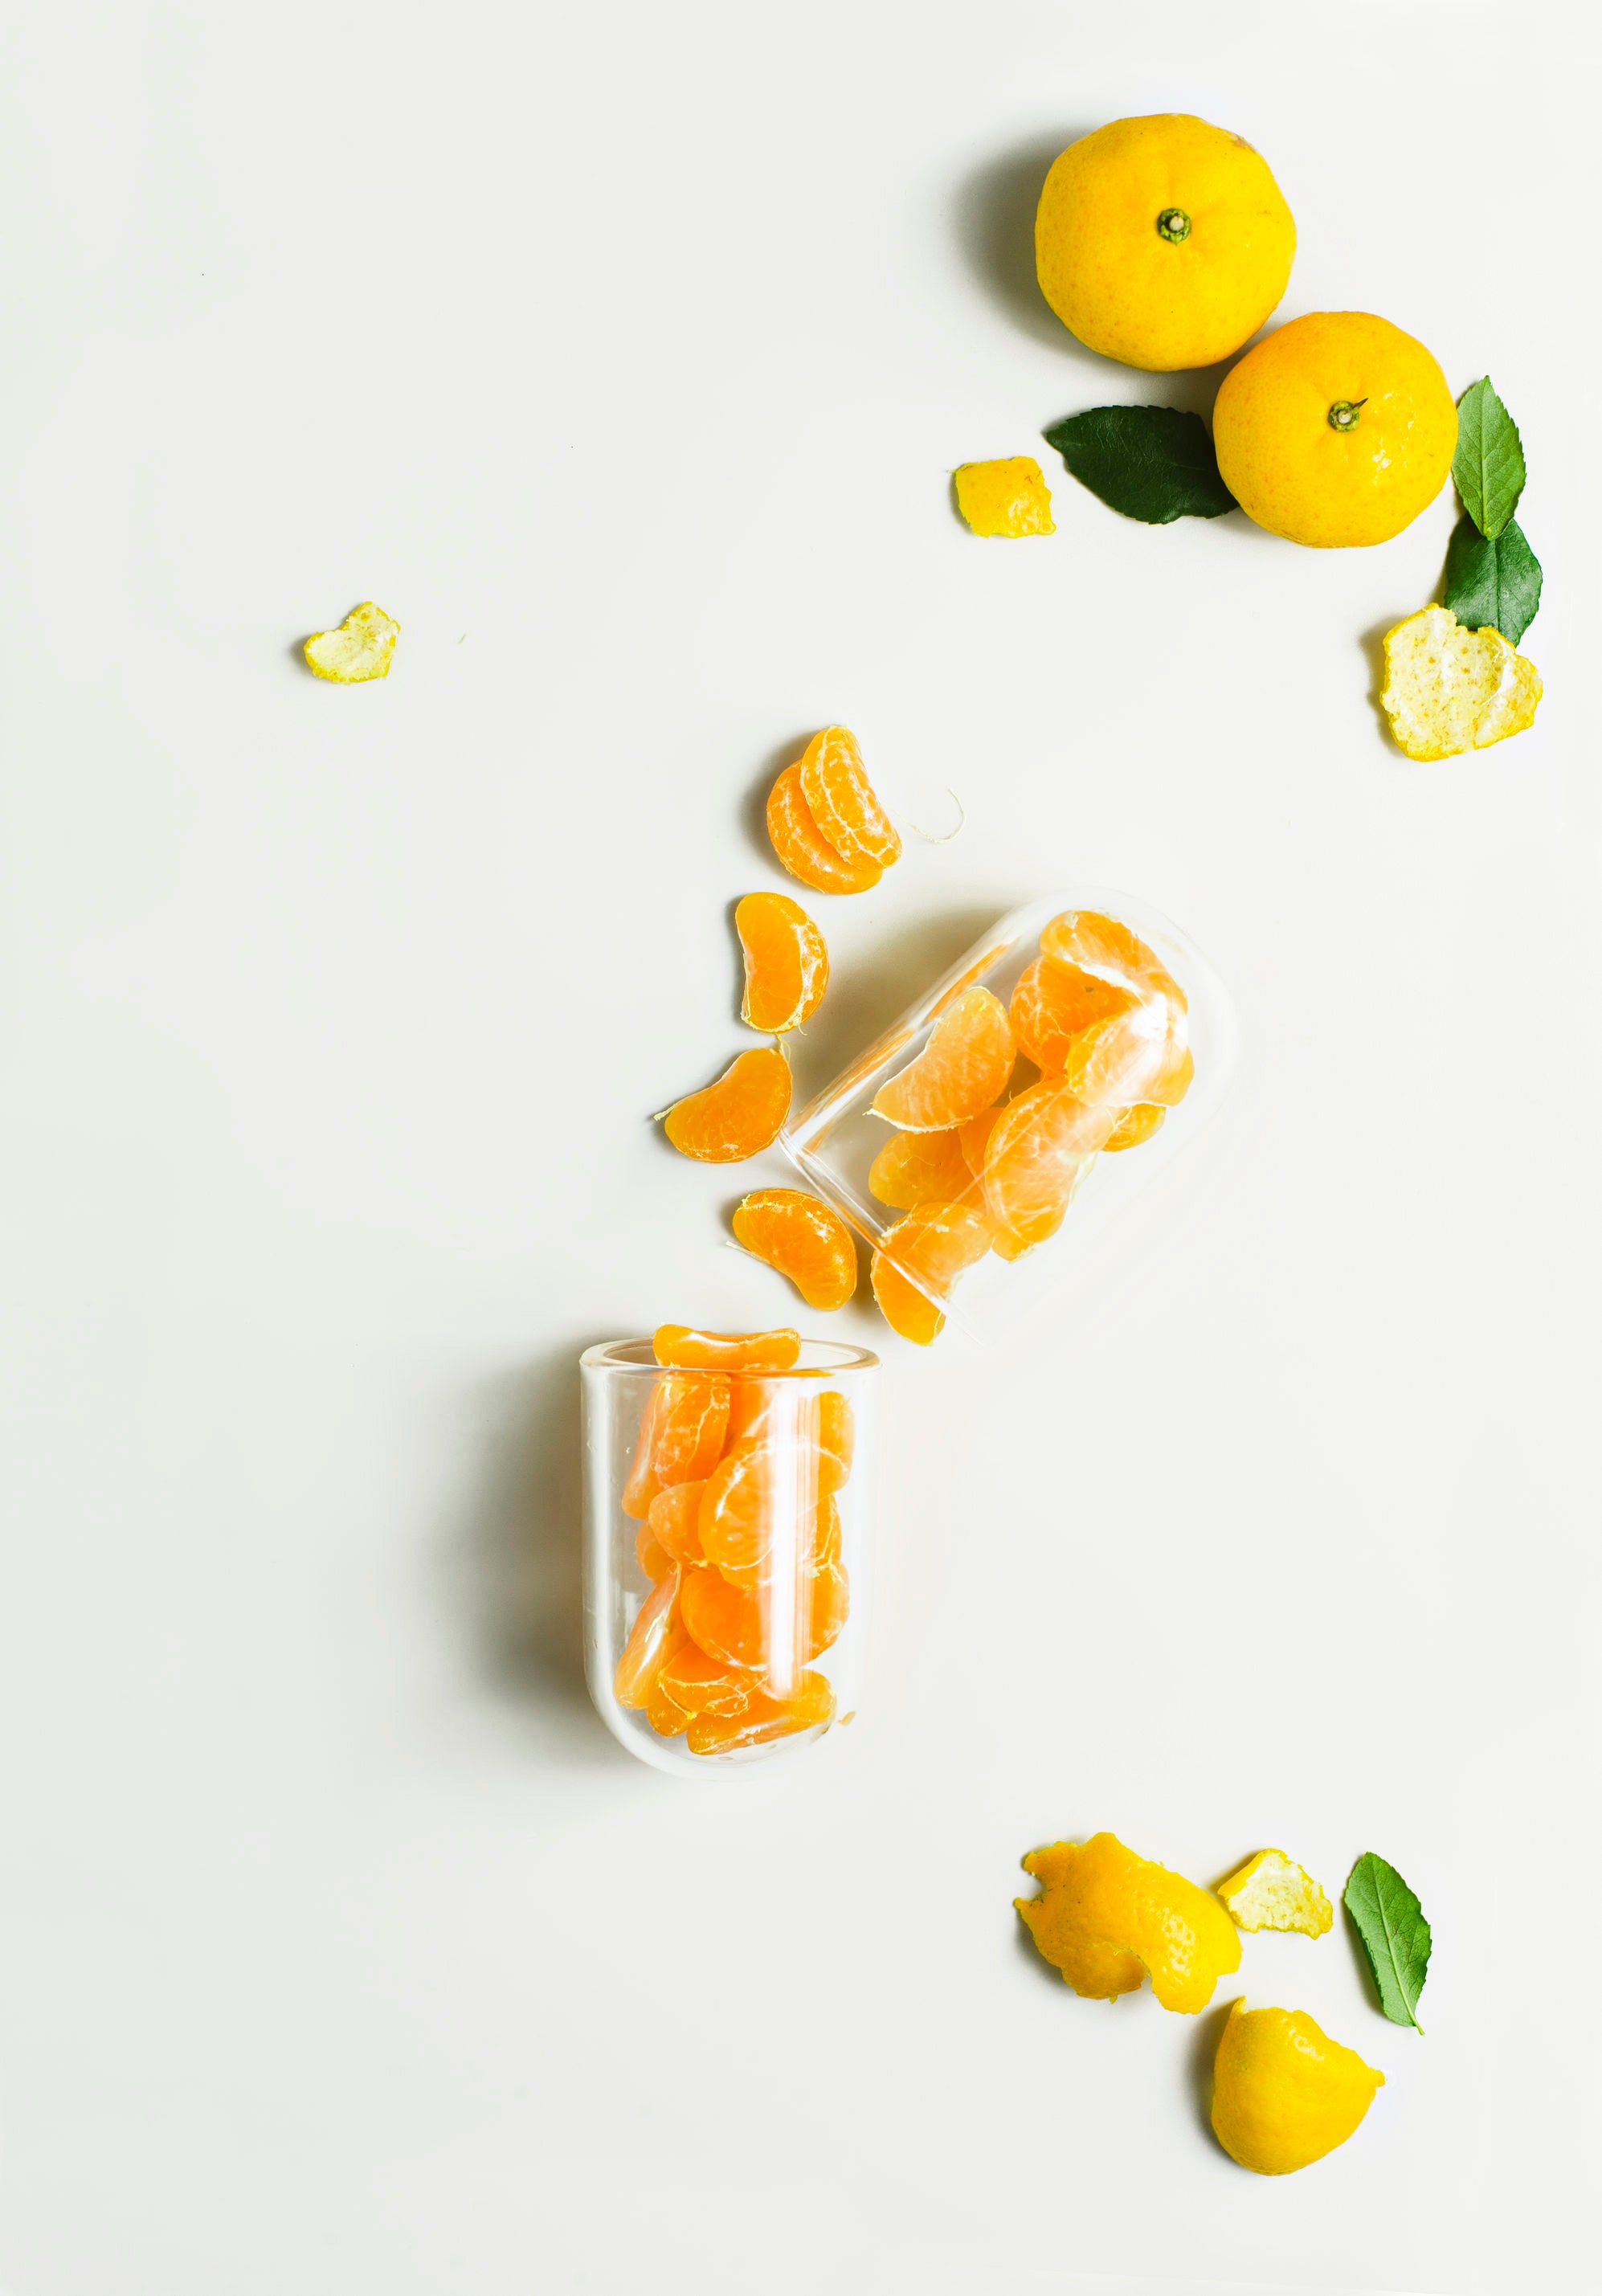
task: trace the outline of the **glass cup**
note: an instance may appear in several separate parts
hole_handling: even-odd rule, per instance
[[[856,1347],[805,1340],[793,1368],[759,1372],[661,1368],[648,1340],[596,1345],[581,1357],[585,1475],[586,1672],[601,1718],[628,1751],[661,1770],[694,1772],[793,1752],[852,1717],[858,1694],[876,1486],[877,1357]]]
[[[1199,949],[1162,914],[1119,892],[1086,886],[1043,897],[1006,916],[786,1124],[779,1143],[805,1182],[869,1244],[875,1296],[904,1337],[930,1341],[945,1324],[983,1343],[1028,1313],[1053,1311],[1087,1246],[1195,1137],[1222,1100],[1233,1067],[1236,1028],[1229,997]],[[942,1108],[938,1089],[909,1111],[904,1072],[922,1061],[942,1022],[966,1032],[974,1051]],[[873,1108],[881,1093],[899,1116]]]

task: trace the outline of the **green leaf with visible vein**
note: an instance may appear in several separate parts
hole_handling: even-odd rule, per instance
[[[1496,539],[1487,539],[1466,513],[1452,532],[1446,558],[1443,603],[1465,627],[1478,628],[1493,626],[1516,647],[1538,611],[1542,584],[1541,569],[1517,522],[1510,520]]]
[[[1458,433],[1451,475],[1466,512],[1487,540],[1496,541],[1512,518],[1525,482],[1525,467],[1519,431],[1487,376],[1470,386],[1458,403]]]
[[[1343,1899],[1354,1924],[1374,1978],[1383,2012],[1392,2021],[1423,2030],[1414,2012],[1425,1980],[1431,1949],[1431,1931],[1417,1898],[1395,1869],[1376,1853],[1368,1852],[1358,1858],[1345,1885]]]
[[[1044,431],[1045,439],[1060,453],[1069,472],[1107,505],[1124,515],[1148,523],[1169,523],[1183,516],[1218,517],[1238,506],[1220,477],[1211,437],[1200,415],[1170,407],[1110,406],[1090,409],[1065,419]]]

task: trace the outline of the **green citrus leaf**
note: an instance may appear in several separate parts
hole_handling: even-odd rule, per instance
[[[1220,477],[1211,438],[1200,415],[1169,407],[1107,406],[1070,416],[1044,431],[1045,439],[1060,453],[1070,472],[1108,506],[1124,515],[1147,523],[1166,524],[1184,516],[1219,517],[1237,506]]]
[[[1395,1869],[1376,1853],[1368,1852],[1358,1858],[1345,1885],[1343,1900],[1351,1918],[1374,1978],[1383,2013],[1393,2021],[1422,2031],[1414,2011],[1425,1983],[1431,1950],[1431,1931],[1417,1898]]]
[[[1458,403],[1458,433],[1452,469],[1453,480],[1466,512],[1486,539],[1495,542],[1511,520],[1525,482],[1525,465],[1518,430],[1487,376],[1470,386]]]
[[[1452,531],[1446,559],[1443,603],[1466,627],[1496,627],[1515,647],[1538,611],[1542,583],[1541,569],[1517,522],[1510,521],[1494,540],[1485,537],[1466,513]]]

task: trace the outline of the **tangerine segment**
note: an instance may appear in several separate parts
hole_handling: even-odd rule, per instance
[[[1121,1111],[1103,1145],[1104,1152],[1113,1152],[1140,1144],[1151,1137],[1162,1124],[1167,1111],[1164,1107],[1149,1103],[1136,1103]]]
[[[720,1456],[725,1445],[731,1396],[730,1382],[727,1374],[685,1372],[659,1379],[651,1466],[660,1490],[708,1475]]]
[[[1004,1111],[1005,1103],[998,1103],[958,1127],[957,1136],[964,1165],[970,1180],[982,1180],[985,1154],[990,1136]]]
[[[1188,1009],[1184,994],[1152,951],[1126,924],[1100,912],[1062,912],[1043,929],[1039,937],[1042,954],[1054,961],[1080,968],[1108,981],[1132,988],[1138,996],[1161,996],[1182,1013]]]
[[[788,1370],[798,1362],[801,1343],[799,1332],[786,1327],[748,1333],[721,1333],[666,1323],[653,1333],[653,1349],[659,1365],[678,1367],[758,1372]]]
[[[879,865],[870,861],[846,861],[825,838],[808,807],[802,791],[799,765],[793,765],[780,775],[768,796],[766,824],[776,857],[788,873],[817,890],[839,893],[855,893],[871,890],[883,873]]]
[[[879,803],[863,766],[859,747],[854,735],[843,726],[831,726],[813,736],[798,767],[801,795],[820,835],[848,865],[890,866],[901,856],[901,840]]]
[[[700,1501],[706,1484],[703,1480],[680,1482],[656,1496],[641,1535],[650,1537],[676,1567],[691,1568],[705,1565],[706,1558],[700,1541],[698,1527]]]
[[[769,1582],[749,1589],[709,1571],[689,1574],[681,1600],[684,1626],[691,1639],[709,1656],[724,1664],[761,1675],[787,1689],[800,1668],[834,1644],[844,1624],[849,1608],[849,1581],[842,1566],[830,1562],[815,1573],[802,1573],[781,1589],[790,1599],[780,1602],[781,1585]]]
[[[934,1023],[922,1054],[879,1090],[871,1104],[873,1112],[909,1131],[928,1132],[952,1128],[980,1114],[999,1097],[1010,1078],[1015,1050],[1006,1009],[990,989],[976,986],[964,991]]]
[[[730,1669],[724,1661],[710,1656],[687,1637],[663,1665],[657,1678],[663,1692],[689,1720],[706,1714],[733,1717],[742,1714],[758,1686],[753,1677],[743,1669]]]
[[[829,970],[826,948],[818,928],[800,905],[788,897],[771,891],[746,895],[736,906],[734,922],[743,950],[745,981],[741,1016],[744,1023],[767,1034],[781,1035],[801,1026],[817,1010],[828,984]]]
[[[796,1383],[736,1379],[728,1426],[730,1451],[759,1438],[768,1444],[805,1445],[817,1452],[817,1488],[826,1495],[840,1489],[849,1477],[854,1449],[854,1414],[847,1397],[831,1389],[815,1396],[797,1390]]]
[[[817,1197],[793,1189],[769,1189],[748,1193],[732,1217],[734,1237],[746,1250],[790,1280],[809,1307],[819,1311],[838,1310],[853,1295],[857,1281],[857,1252],[851,1234],[839,1216]]]
[[[782,1737],[830,1723],[834,1716],[834,1696],[826,1676],[807,1671],[789,1695],[780,1698],[756,1689],[737,1715],[706,1712],[690,1724],[686,1742],[691,1753],[702,1756],[730,1752],[743,1747],[771,1742]]]
[[[637,1612],[614,1674],[614,1692],[620,1704],[634,1709],[644,1708],[664,1657],[675,1648],[686,1631],[678,1610],[679,1577],[675,1570],[655,1585]]]
[[[660,1542],[647,1521],[640,1524],[636,1537],[636,1557],[640,1569],[654,1586],[660,1584],[676,1567],[675,1559]]]
[[[1113,1109],[1083,1105],[1064,1085],[1048,1078],[1011,1101],[991,1134],[985,1152],[984,1192],[995,1251],[1004,1259],[1015,1260],[1056,1232],[1096,1153],[1110,1132],[1116,1117]]]
[[[1010,1021],[1020,1050],[1045,1073],[1061,1070],[1067,1060],[1074,1039],[1082,1030],[1129,1010],[1138,1000],[1137,992],[1128,986],[1102,979],[1075,964],[1038,956],[1025,970],[1014,988],[1010,1004]]]
[[[920,1206],[887,1230],[871,1264],[874,1294],[888,1323],[900,1336],[921,1345],[930,1344],[944,1326],[945,1316],[936,1300],[945,1297],[958,1276],[982,1257],[989,1247],[990,1231],[984,1217],[969,1204],[954,1202]]]
[[[723,1163],[746,1160],[772,1144],[782,1128],[791,1103],[793,1079],[784,1053],[776,1047],[753,1048],[740,1054],[713,1084],[678,1101],[666,1114],[665,1129],[670,1142],[683,1154],[706,1162]]]
[[[696,1521],[702,1550],[724,1576],[743,1584],[752,1580],[771,1554],[809,1551],[818,1541],[819,1505],[844,1480],[844,1467],[838,1458],[803,1440],[769,1439],[743,1441],[727,1456],[703,1487]]]
[[[1159,998],[1142,1001],[1126,1013],[1094,1024],[1075,1037],[1059,1073],[1061,1082],[1080,1100],[1089,1104],[1124,1107],[1144,1101],[1162,1101],[1171,1087],[1184,1048],[1182,1035],[1176,1043],[1174,1029],[1183,1030],[1184,1018]]]
[[[1148,1971],[1157,1999],[1164,2008],[1193,2015],[1207,2006],[1220,1977],[1239,1968],[1239,1934],[1216,1897],[1177,1874],[1131,1851],[1113,1835],[1104,1831],[1080,1844],[1060,1842],[1024,1857],[1023,1866],[1043,1885],[1037,1899],[1015,1901],[1040,1952],[1080,1994],[1104,1999],[1137,1989]]]
[[[621,1513],[632,1519],[644,1521],[661,1487],[654,1472],[653,1456],[658,1423],[662,1406],[663,1382],[654,1381],[643,1413],[631,1467],[620,1497]]]
[[[897,1133],[876,1154],[868,1170],[868,1188],[878,1200],[894,1209],[909,1210],[927,1201],[949,1200],[960,1194],[972,1176],[964,1157],[957,1129],[928,1133]]]

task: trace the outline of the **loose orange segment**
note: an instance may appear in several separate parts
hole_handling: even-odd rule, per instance
[[[771,1144],[781,1130],[790,1105],[793,1086],[790,1069],[782,1051],[774,1046],[743,1052],[713,1084],[680,1100],[669,1111],[664,1123],[668,1138],[682,1154],[715,1164],[743,1160]]]
[[[1161,996],[1182,1013],[1188,1008],[1182,990],[1150,949],[1127,925],[1101,913],[1068,911],[1050,922],[1040,933],[1041,955],[1057,963],[1079,968],[1106,980],[1132,989],[1138,997]]]
[[[734,1236],[743,1248],[791,1281],[809,1306],[821,1311],[837,1310],[854,1294],[857,1280],[857,1253],[852,1235],[838,1215],[819,1199],[799,1190],[772,1189],[748,1193],[732,1217]]]
[[[756,1372],[788,1370],[798,1362],[801,1347],[800,1334],[787,1327],[746,1333],[721,1333],[666,1323],[653,1335],[653,1351],[659,1365],[698,1369]]]
[[[1105,1152],[1113,1152],[1138,1145],[1150,1138],[1162,1124],[1166,1112],[1165,1107],[1146,1103],[1138,1103],[1122,1111],[1103,1145]]]
[[[686,1741],[691,1753],[703,1756],[734,1751],[744,1747],[770,1742],[780,1738],[829,1723],[834,1717],[834,1693],[823,1675],[808,1671],[790,1694],[778,1698],[757,1688],[739,1711],[731,1715],[707,1710],[689,1724]]]
[[[656,1379],[643,1417],[634,1460],[621,1498],[622,1512],[635,1519],[645,1519],[658,1492],[670,1486],[709,1473],[725,1447],[730,1397],[729,1382],[725,1374],[688,1374]]]
[[[953,1130],[927,1133],[897,1133],[875,1155],[868,1171],[868,1189],[881,1201],[892,1208],[908,1210],[928,1201],[948,1201],[960,1194],[972,1176],[962,1152],[959,1132]]]
[[[901,841],[879,803],[863,766],[856,737],[843,726],[831,726],[812,737],[798,767],[802,799],[820,835],[847,865],[888,867],[901,856]]]
[[[678,1574],[673,1570],[653,1587],[637,1616],[614,1675],[614,1692],[620,1704],[634,1709],[645,1708],[663,1660],[678,1646],[685,1633],[678,1610]]]
[[[1028,966],[1014,989],[1010,1007],[1011,1022],[1019,1047],[1044,1073],[1060,1072],[1070,1056],[1074,1039],[1089,1028],[1128,1011],[1139,1001],[1136,991],[1128,986],[1102,979],[1075,965],[1040,956]]]
[[[826,947],[818,928],[799,904],[781,893],[760,892],[745,896],[736,906],[734,922],[743,949],[745,981],[741,1017],[746,1024],[767,1034],[782,1035],[801,1027],[818,1008],[827,987],[829,971]]]
[[[809,808],[802,792],[799,765],[787,767],[775,783],[766,808],[768,829],[777,858],[788,873],[817,890],[853,894],[869,890],[881,879],[882,868],[871,861],[847,862],[825,838]]]
[[[659,1493],[652,1504],[647,1521],[640,1537],[652,1538],[674,1567],[688,1570],[705,1565],[707,1560],[699,1538],[699,1508],[705,1484],[705,1479],[682,1482]]]
[[[870,1266],[874,1292],[885,1318],[900,1336],[919,1344],[930,1344],[944,1326],[945,1315],[937,1302],[946,1298],[958,1275],[985,1255],[990,1238],[986,1218],[968,1204],[951,1202],[920,1206],[887,1230]]]
[[[934,1024],[923,1053],[877,1092],[871,1105],[873,1112],[909,1131],[924,1132],[950,1129],[978,1115],[998,1099],[1008,1082],[1015,1058],[1014,1040],[1006,1009],[990,989],[979,986],[964,991]]]
[[[1055,1233],[1115,1119],[1113,1110],[1084,1106],[1064,1085],[1048,1079],[1027,1090],[1009,1104],[990,1136],[985,1154],[984,1187],[994,1250],[1003,1259],[1015,1260]]]
[[[803,1665],[829,1647],[839,1636],[849,1609],[849,1587],[844,1570],[837,1564],[827,1564],[816,1572],[803,1570],[782,1588],[772,1578],[752,1587],[735,1585],[714,1571],[690,1574],[681,1597],[683,1624],[691,1639],[710,1657],[728,1666],[760,1674],[765,1681],[788,1690]]]

